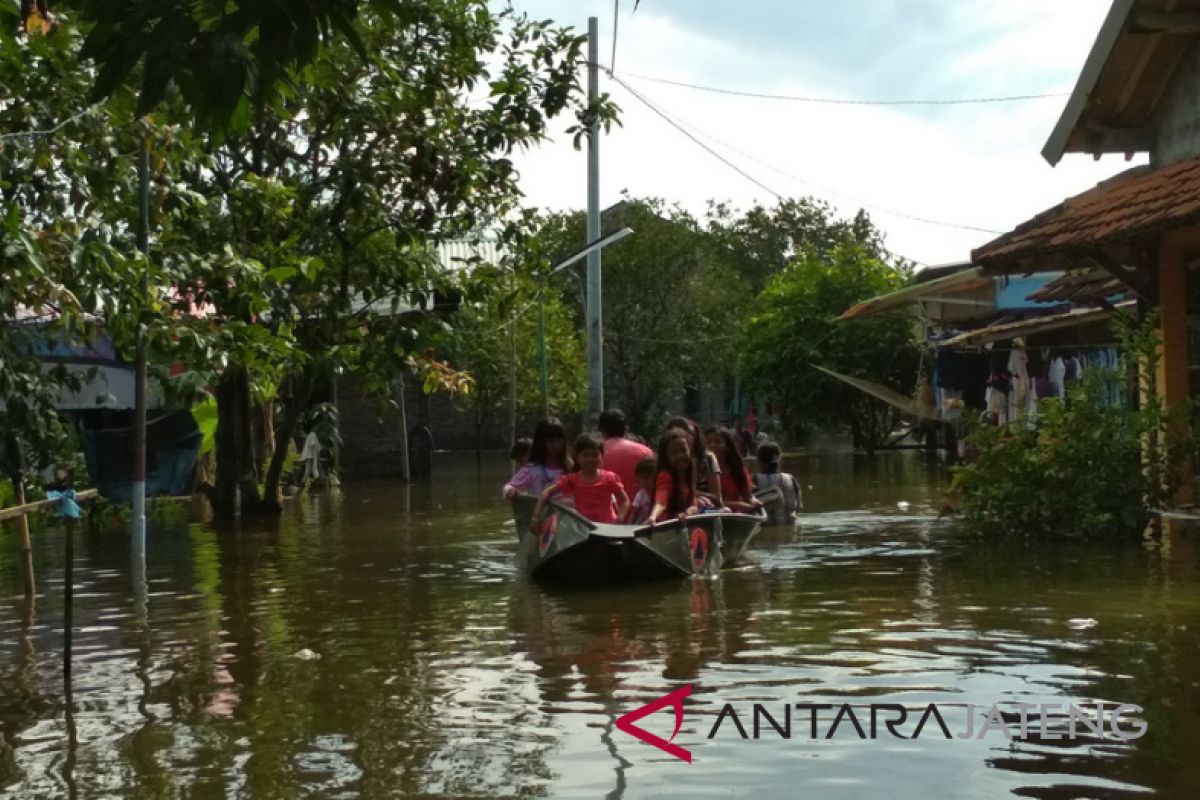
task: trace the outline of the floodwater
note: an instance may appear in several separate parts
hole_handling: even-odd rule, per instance
[[[0,796],[182,798],[598,797],[1041,798],[1200,798],[1200,566],[1194,549],[1170,553],[1141,544],[986,542],[966,536],[930,509],[945,478],[910,454],[890,454],[873,462],[841,456],[798,461],[809,504],[800,529],[764,529],[749,565],[710,581],[687,580],[614,590],[546,591],[525,581],[514,569],[514,532],[497,494],[506,464],[440,461],[436,484],[407,487],[385,482],[350,484],[338,494],[297,499],[279,521],[222,532],[163,513],[152,523],[145,598],[135,593],[125,532],[75,530],[74,718],[67,725],[62,680],[62,529],[35,534],[39,594],[32,609],[22,600],[15,533],[5,527],[0,544]],[[782,725],[785,705],[798,703],[853,704],[865,729],[872,702],[919,710],[938,703],[953,737],[965,729],[967,705],[1096,703],[1139,705],[1148,728],[1136,741],[1105,735],[1011,740],[995,727],[982,738],[947,740],[932,722],[917,739],[860,736],[847,722],[826,738],[834,711],[819,711],[817,737],[798,710],[789,740],[764,723],[755,741],[751,714],[757,702]],[[687,764],[615,728],[616,718],[685,685],[693,687],[675,743],[693,754]],[[675,723],[669,708],[637,724],[667,739]],[[727,703],[740,716],[747,740],[727,716],[709,738]]]

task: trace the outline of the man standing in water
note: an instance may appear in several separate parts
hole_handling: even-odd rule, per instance
[[[617,409],[609,409],[600,414],[598,427],[603,437],[603,463],[604,469],[615,472],[629,495],[636,494],[638,484],[635,474],[637,464],[642,460],[655,455],[650,448],[626,438],[628,427],[622,412]]]

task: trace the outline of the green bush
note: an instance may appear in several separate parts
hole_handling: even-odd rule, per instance
[[[955,472],[952,489],[970,529],[985,534],[1032,535],[1050,534],[1080,537],[1142,533],[1156,509],[1163,507],[1178,486],[1178,470],[1171,467],[1191,450],[1185,437],[1165,435],[1187,412],[1181,408],[1178,418],[1167,413],[1150,385],[1138,408],[1105,405],[1106,381],[1128,382],[1127,376],[1090,368],[1081,380],[1070,387],[1065,400],[1051,399],[1040,401],[1036,429],[1031,430],[1024,420],[1009,426],[977,425],[966,438],[973,457]],[[1159,353],[1152,320],[1142,325],[1123,318],[1116,324],[1127,363],[1146,365],[1141,374],[1154,375]]]

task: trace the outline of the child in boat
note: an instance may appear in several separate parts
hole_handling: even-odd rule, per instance
[[[541,492],[531,519],[530,529],[537,535],[542,514],[548,501],[559,493],[573,499],[576,511],[591,522],[613,524],[626,515],[629,505],[629,499],[619,478],[615,473],[602,469],[602,442],[594,435],[585,433],[576,438],[573,448],[576,462],[576,471],[565,474]]]
[[[552,484],[571,468],[571,459],[566,447],[566,432],[560,421],[554,418],[540,420],[536,427],[528,460],[503,487],[504,498],[511,498],[521,494],[540,495],[545,488]]]
[[[714,426],[705,430],[705,438],[708,451],[715,456],[720,466],[718,478],[721,489],[721,495],[726,506],[735,512],[754,513],[763,505],[753,494],[752,480],[739,452],[736,439],[732,431]]]
[[[682,518],[699,512],[696,479],[697,468],[692,452],[690,434],[681,429],[671,428],[665,432],[659,443],[657,463],[658,468],[655,481],[654,505],[651,511],[651,524],[676,517]]]
[[[793,475],[780,472],[781,451],[777,443],[767,442],[759,446],[756,455],[760,471],[753,478],[756,489],[778,488],[783,496],[783,502],[771,510],[770,524],[777,525],[792,524],[797,511],[803,507],[801,487]]]
[[[681,416],[670,420],[667,424],[666,431],[676,430],[685,433],[690,439],[690,449],[696,465],[696,481],[699,507],[703,509],[720,509],[724,507],[720,477],[721,463],[706,449],[705,440],[697,424]]]
[[[635,467],[635,478],[638,486],[638,490],[630,506],[629,513],[626,520],[628,524],[640,525],[648,521],[654,503],[655,481],[657,469],[657,459],[652,456],[639,461]]]
[[[512,471],[514,475],[526,465],[531,455],[533,442],[530,438],[525,437],[517,440],[514,444],[510,452],[510,460],[512,463]]]

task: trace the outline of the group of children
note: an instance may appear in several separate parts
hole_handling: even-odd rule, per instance
[[[778,445],[764,442],[756,453],[760,471],[752,477],[746,467],[733,432],[726,428],[712,427],[703,432],[692,421],[677,417],[668,423],[658,442],[656,453],[642,447],[644,454],[624,481],[616,472],[605,469],[604,448],[615,449],[613,437],[605,441],[591,433],[580,434],[568,450],[565,429],[557,419],[544,419],[537,426],[532,440],[519,441],[512,454],[517,470],[504,488],[506,498],[528,493],[539,497],[530,525],[536,525],[550,499],[562,495],[583,517],[598,523],[650,524],[712,510],[754,512],[763,505],[753,494],[757,490],[776,486],[784,498],[771,520],[772,524],[788,523],[801,504],[800,487],[793,476],[779,471],[781,454]]]

